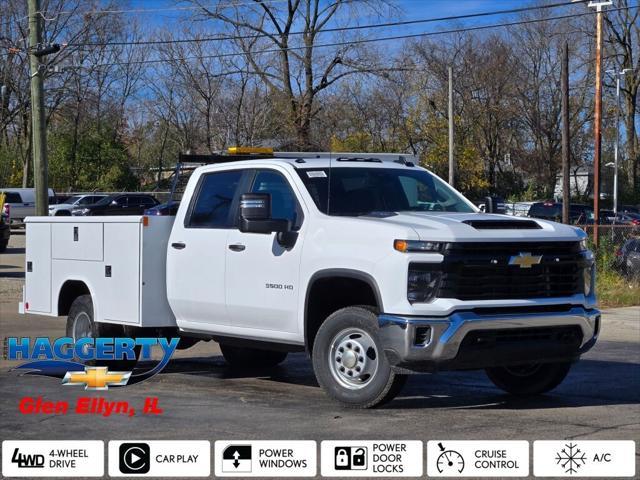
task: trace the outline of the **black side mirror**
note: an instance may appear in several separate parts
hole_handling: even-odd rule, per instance
[[[240,231],[247,233],[252,233],[269,234],[275,232],[278,234],[277,239],[280,245],[286,248],[290,248],[294,245],[297,238],[297,232],[293,232],[291,222],[285,219],[273,219],[271,216],[271,195],[267,193],[246,193],[241,195],[240,200]]]
[[[506,207],[504,201],[501,197],[492,196],[490,197],[485,197],[485,213],[489,213],[504,214],[506,213]]]

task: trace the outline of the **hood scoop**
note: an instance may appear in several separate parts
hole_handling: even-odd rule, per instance
[[[478,230],[506,230],[541,229],[542,227],[536,222],[532,220],[465,220],[462,222]]]

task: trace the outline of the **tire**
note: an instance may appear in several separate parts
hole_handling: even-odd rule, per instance
[[[314,341],[312,354],[313,366],[318,383],[331,398],[349,408],[370,408],[381,405],[391,400],[400,392],[406,381],[407,375],[394,373],[382,349],[378,336],[377,314],[373,308],[366,306],[354,306],[340,309],[329,316],[320,327]]]
[[[277,366],[285,360],[288,354],[287,352],[265,350],[253,348],[232,346],[227,344],[220,344],[221,351],[226,362],[232,367],[245,369],[266,368],[271,368]]]
[[[105,337],[124,337],[124,330],[122,326],[97,322],[94,321],[92,297],[88,294],[77,297],[71,305],[67,319],[66,330],[66,335],[76,340],[80,338],[88,337],[92,338]],[[137,363],[139,354],[139,346],[135,348],[136,359],[130,359],[106,361],[96,361],[92,360],[88,361],[78,358],[72,359],[79,363],[98,366],[106,366],[113,370],[120,370],[125,371],[132,370]]]
[[[566,377],[571,367],[571,363],[551,363],[547,364],[538,364],[513,367],[501,367],[487,368],[486,373],[490,380],[499,388],[511,394],[521,396],[542,394],[550,391],[557,387]]]

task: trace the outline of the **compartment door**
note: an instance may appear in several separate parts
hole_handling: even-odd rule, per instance
[[[102,271],[101,285],[97,315],[100,320],[108,322],[139,324],[140,298],[140,223],[104,223],[104,267]]]
[[[28,223],[26,229],[26,263],[25,276],[26,288],[25,303],[28,303],[28,307],[27,312],[51,313],[51,224],[47,223]]]

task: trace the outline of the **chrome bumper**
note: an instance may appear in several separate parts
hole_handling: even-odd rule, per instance
[[[456,312],[446,317],[415,317],[386,314],[380,314],[378,318],[380,338],[386,355],[392,365],[410,369],[431,371],[442,369],[473,368],[483,368],[496,365],[492,358],[498,356],[497,352],[489,350],[474,360],[474,365],[462,362],[457,358],[464,338],[468,333],[486,330],[508,330],[544,327],[561,327],[578,326],[582,332],[582,337],[579,347],[566,352],[566,358],[555,349],[545,358],[544,348],[535,352],[535,359],[542,362],[559,361],[574,359],[592,347],[598,336],[601,313],[597,310],[576,306],[568,310],[559,312],[527,313],[516,314],[512,313],[484,315],[469,311]],[[503,357],[513,358],[513,361],[502,359],[497,364],[513,364],[531,362],[533,358],[527,358],[526,351],[512,346],[512,352],[502,352]],[[530,357],[535,349],[535,342],[531,342]]]

